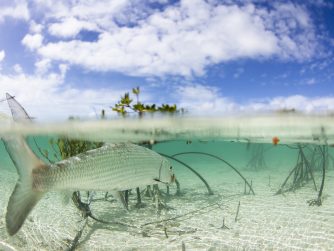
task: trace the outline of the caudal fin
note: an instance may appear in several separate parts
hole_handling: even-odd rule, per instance
[[[22,136],[18,135],[13,135],[11,136],[6,136],[2,138],[6,149],[15,166],[19,176],[17,183],[8,203],[6,217],[6,224],[7,230],[10,235],[13,235],[17,233],[23,224],[25,220],[33,208],[41,198],[44,192],[34,190],[33,169],[46,168],[46,166],[31,150]],[[29,120],[29,116],[21,105],[11,96],[8,93],[6,96],[15,121],[22,122]]]
[[[34,190],[33,169],[46,168],[45,164],[39,159],[35,155],[30,149],[23,138],[15,136],[10,138],[9,137],[3,138],[5,147],[11,158],[17,170],[19,177],[17,183],[8,203],[6,217],[6,222],[7,230],[10,235],[14,235],[22,226],[26,218],[33,208],[43,195],[43,192]]]

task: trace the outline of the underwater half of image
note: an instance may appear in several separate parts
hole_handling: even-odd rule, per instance
[[[325,125],[318,130],[303,128],[297,130],[294,138],[290,135],[285,138],[275,133],[272,137],[255,137],[255,129],[248,137],[215,137],[218,131],[210,129],[204,131],[184,130],[184,126],[177,132],[150,128],[150,138],[147,132],[129,127],[116,143],[82,139],[82,128],[78,131],[79,139],[57,134],[56,129],[54,134],[41,135],[25,133],[24,141],[36,159],[51,170],[47,171],[33,169],[33,189],[38,190],[38,198],[17,232],[11,234],[11,226],[21,214],[10,205],[22,179],[18,166],[21,159],[11,152],[7,136],[0,148],[1,160],[0,182],[3,194],[0,200],[1,213],[0,224],[0,248],[6,250],[206,250],[258,250],[262,249],[285,250],[312,249],[331,250],[334,238],[334,198],[334,150],[331,144],[330,127]],[[129,142],[127,133],[139,135],[140,140]],[[26,155],[25,150],[19,148],[17,154]],[[99,135],[88,130],[86,135]],[[158,133],[155,141],[152,131]],[[14,139],[17,130],[10,134]],[[279,133],[283,128],[273,128]],[[104,186],[113,188],[105,191]],[[302,132],[314,132],[308,135]],[[110,169],[119,174],[110,173]]]

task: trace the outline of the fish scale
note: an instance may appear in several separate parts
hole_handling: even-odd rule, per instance
[[[60,162],[54,165],[49,169],[40,169],[34,173],[34,180],[36,185],[36,189],[40,191],[55,190],[99,190],[106,191],[115,190],[119,191],[155,183],[153,179],[159,179],[159,169],[166,160],[158,154],[150,150],[140,146],[128,143],[121,144],[107,144],[98,149],[92,150],[78,156]],[[128,183],[131,179],[131,184]]]

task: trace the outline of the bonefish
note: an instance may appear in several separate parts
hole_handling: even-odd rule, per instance
[[[78,155],[56,163],[48,165],[38,158],[29,147],[23,137],[16,135],[14,136],[7,136],[2,138],[6,149],[10,156],[15,166],[19,176],[18,181],[8,203],[6,217],[6,224],[7,230],[10,235],[16,234],[33,208],[43,196],[47,192],[53,190],[75,191],[78,190],[92,190],[117,192],[129,189],[148,185],[161,183],[168,184],[173,181],[174,177],[173,171],[170,162],[155,152],[143,147],[129,143],[111,144],[107,144],[99,148]],[[13,115],[14,120],[21,121],[29,117],[24,110],[16,101],[13,97],[7,94],[7,99]]]

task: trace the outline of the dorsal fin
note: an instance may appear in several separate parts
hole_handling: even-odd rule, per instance
[[[21,104],[18,103],[14,97],[8,93],[6,93],[6,98],[10,109],[12,114],[13,120],[17,122],[24,123],[30,123],[32,119],[28,114]]]

